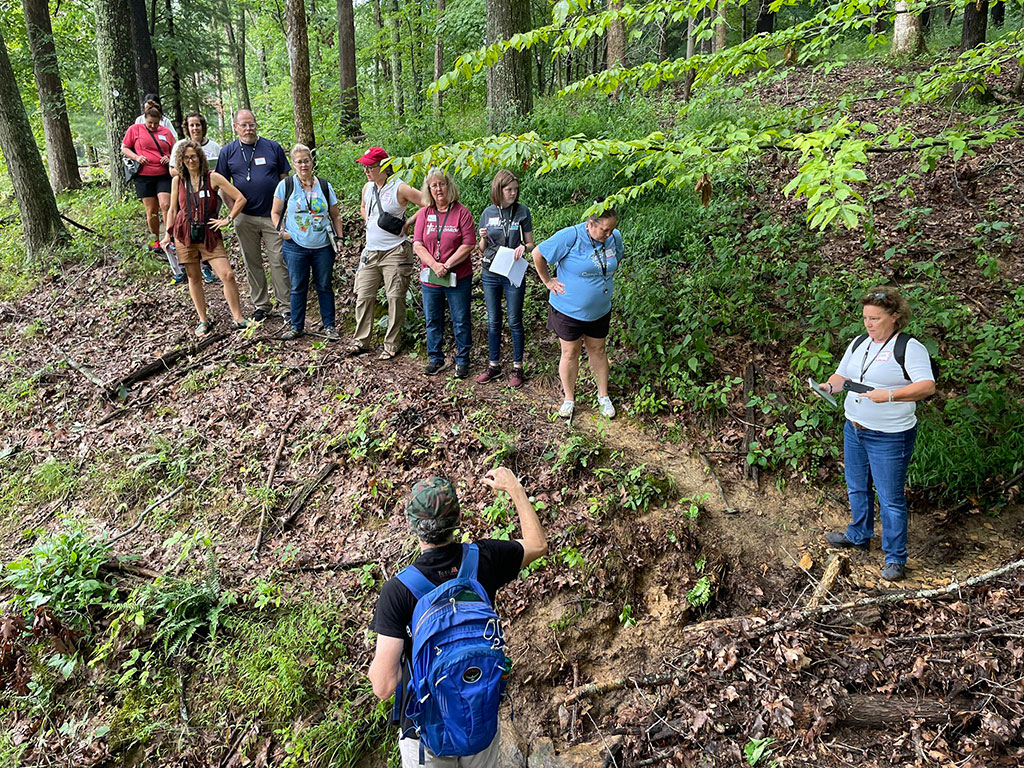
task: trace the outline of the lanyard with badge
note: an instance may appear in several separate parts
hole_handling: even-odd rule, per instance
[[[607,279],[607,270],[608,262],[607,249],[604,243],[600,243],[600,254],[598,251],[598,244],[593,238],[587,230],[587,235],[593,249],[593,252],[598,264],[602,270],[602,274],[605,280],[605,284],[604,293],[608,294]]]
[[[860,379],[859,384],[855,385],[848,381],[844,384],[844,388],[854,392],[859,395],[869,391],[873,388],[864,384],[864,380],[867,373],[871,366],[878,358],[887,345],[898,333],[894,331],[882,344],[879,349],[872,358],[868,362],[868,355],[871,345],[870,341],[865,345],[865,349],[860,366]],[[861,398],[857,396],[856,401],[860,402]]]
[[[441,237],[443,233],[449,216],[454,205],[450,204],[445,214],[444,219],[440,226],[437,230],[436,235],[435,260],[440,261],[441,251]],[[435,206],[435,221],[439,213]]]
[[[501,227],[504,237],[504,245],[507,247],[512,247],[509,238],[514,217],[518,203],[513,203],[513,205],[509,207],[509,216],[507,220],[502,216],[501,208],[498,209],[499,219],[499,226]]]
[[[256,141],[253,145],[251,156],[247,161],[245,155],[243,147],[242,149],[243,144],[239,141],[239,151],[243,160],[246,164],[246,182],[251,182],[251,168],[255,159],[259,138],[258,136]]]

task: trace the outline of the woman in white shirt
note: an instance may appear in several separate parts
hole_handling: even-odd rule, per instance
[[[870,290],[861,300],[866,333],[851,341],[836,371],[822,386],[825,390],[835,394],[846,387],[844,441],[844,463],[852,520],[846,532],[829,532],[825,538],[833,546],[868,550],[874,531],[874,496],[878,495],[882,528],[881,540],[886,562],[880,577],[891,582],[903,578],[907,554],[907,509],[905,487],[908,465],[913,452],[917,429],[916,402],[934,394],[936,388],[929,354],[920,342],[901,332],[909,320],[910,313],[908,301],[894,287],[878,287]]]

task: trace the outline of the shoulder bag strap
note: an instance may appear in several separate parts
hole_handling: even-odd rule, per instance
[[[479,549],[476,543],[463,544],[463,557],[458,576],[459,579],[467,578],[477,580],[479,560]]]
[[[906,366],[906,353],[909,342],[912,338],[909,334],[903,333],[899,333],[894,344],[894,357],[901,369],[904,377],[907,381],[911,381]]]
[[[855,351],[864,341],[868,339],[868,334],[864,333],[856,337],[851,348],[851,353]]]
[[[410,565],[397,574],[396,578],[409,589],[417,601],[425,595],[435,589],[435,585],[428,579],[413,565]]]
[[[281,231],[284,225],[287,214],[288,205],[294,188],[294,177],[290,175],[285,178],[284,201],[284,206],[278,222],[277,230]]]
[[[149,130],[147,126],[143,125],[145,129],[150,136],[158,151],[162,158],[164,154],[161,146],[157,140],[155,134]]]

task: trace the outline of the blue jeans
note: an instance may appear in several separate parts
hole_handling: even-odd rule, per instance
[[[875,492],[878,496],[882,529],[882,546],[886,563],[905,564],[907,557],[906,549],[908,517],[905,488],[908,466],[914,449],[917,427],[898,433],[887,433],[866,429],[856,429],[848,419],[844,428],[844,463],[852,520],[846,532],[847,538],[856,545],[867,543],[873,536]]]
[[[455,289],[421,284],[426,330],[428,354],[430,362],[444,363],[443,342],[446,304],[451,315],[456,347],[455,362],[459,365],[468,365],[472,342],[470,312],[470,303],[472,278],[458,279]]]
[[[332,286],[332,272],[334,261],[334,253],[329,246],[315,249],[311,249],[300,246],[289,240],[282,240],[282,251],[287,267],[291,284],[290,303],[290,321],[292,326],[300,330],[304,328],[310,272],[312,271],[323,327],[328,328],[335,326],[335,298]]]
[[[511,334],[513,349],[513,362],[522,363],[523,359],[525,335],[522,316],[525,293],[525,280],[519,288],[515,287],[507,277],[493,273],[484,267],[481,276],[488,317],[488,335],[489,361],[500,362],[503,318],[502,306],[503,295],[507,308],[508,323]]]

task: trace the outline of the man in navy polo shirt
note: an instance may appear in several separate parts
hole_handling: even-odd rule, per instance
[[[217,162],[216,171],[231,181],[246,198],[246,204],[235,222],[235,228],[244,259],[251,298],[255,307],[254,320],[261,321],[271,314],[272,308],[261,253],[262,247],[266,248],[275,299],[283,317],[288,321],[291,288],[286,264],[283,257],[281,236],[271,222],[270,215],[274,192],[280,180],[286,178],[291,170],[285,151],[277,142],[258,136],[255,115],[250,110],[240,109],[234,115],[233,126],[238,138],[223,148]]]

